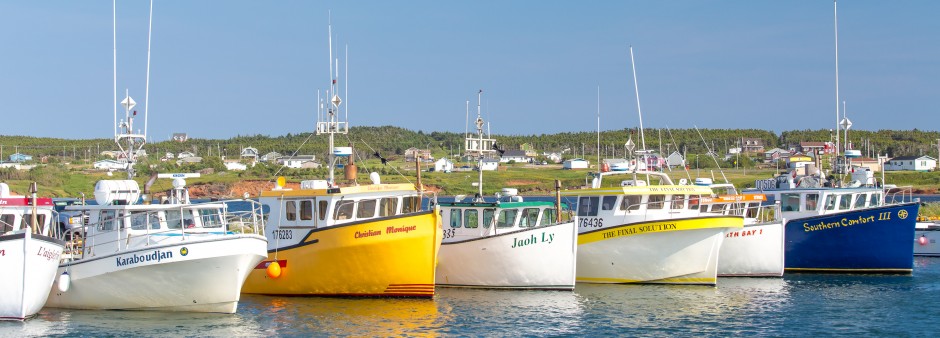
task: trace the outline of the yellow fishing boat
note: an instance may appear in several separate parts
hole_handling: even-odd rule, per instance
[[[433,297],[438,250],[442,240],[440,213],[437,209],[421,211],[421,193],[412,184],[382,184],[377,173],[370,173],[370,185],[359,185],[356,180],[355,155],[351,147],[334,147],[334,134],[348,134],[347,112],[342,111],[338,80],[339,66],[337,61],[330,68],[331,83],[326,95],[329,101],[325,109],[318,94],[317,135],[329,134],[329,180],[304,180],[297,191],[285,188],[285,180],[281,177],[273,190],[262,193],[259,200],[269,208],[266,230],[268,257],[251,271],[242,289],[243,293],[278,295],[381,296]],[[342,187],[334,180],[334,168],[337,158],[348,157],[349,163],[344,167],[347,186]],[[330,60],[334,60],[330,46]]]

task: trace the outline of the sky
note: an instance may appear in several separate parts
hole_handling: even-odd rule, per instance
[[[285,135],[315,130],[317,91],[329,87],[328,23],[332,17],[335,52],[348,48],[348,58],[340,54],[340,69],[348,65],[347,92],[342,94],[351,126],[397,126],[414,130],[463,132],[468,100],[475,116],[478,90],[483,89],[483,112],[493,134],[525,135],[596,130],[599,109],[601,130],[632,128],[639,124],[629,47],[633,47],[643,122],[645,128],[754,128],[774,131],[835,128],[837,102],[843,101],[854,130],[936,130],[940,84],[940,0],[883,1],[857,0],[838,2],[839,100],[836,95],[836,59],[832,1],[675,0],[671,1],[158,1],[154,4],[147,134],[151,141],[164,141],[176,132],[199,138],[228,138],[239,135]],[[113,137],[114,96],[111,1],[0,1],[0,134],[79,139]],[[127,90],[144,112],[147,60],[148,1],[119,1],[117,5],[117,84],[119,101]]]

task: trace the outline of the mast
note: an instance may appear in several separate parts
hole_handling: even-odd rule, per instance
[[[118,123],[117,116],[116,83],[116,2],[113,2],[114,28],[113,40],[114,56],[114,77],[115,97],[114,128],[115,132],[114,139],[119,148],[124,155],[126,160],[126,172],[131,180],[135,175],[134,165],[136,162],[137,154],[143,147],[146,143],[146,128],[144,133],[134,133],[133,124],[137,112],[132,110],[136,106],[136,102],[129,96],[127,89],[125,92],[125,99],[120,102],[125,111],[125,118]],[[153,5],[151,0],[150,15],[150,20],[148,32],[148,47],[146,87],[149,94],[150,45],[150,41],[152,34],[152,15]],[[146,125],[146,109],[145,111],[145,127]]]
[[[597,153],[596,151],[597,159],[597,167],[599,171],[601,168],[600,141],[600,88],[598,85],[597,90]]]
[[[330,17],[328,29],[329,58],[328,63],[330,79],[330,86],[325,96],[330,98],[326,111],[326,115],[321,118],[319,112],[316,131],[316,135],[328,134],[328,173],[329,171],[328,184],[331,187],[336,187],[334,170],[336,157],[334,153],[334,134],[348,134],[348,115],[340,121],[340,108],[343,101],[337,93],[339,72],[338,59],[333,59],[332,38],[332,26]]]
[[[478,196],[482,201],[483,191],[482,193],[483,183],[483,168],[484,154],[483,150],[485,149],[483,145],[483,120],[481,114],[481,106],[482,88],[478,92],[478,117],[476,121],[477,128],[479,141],[478,145],[480,146],[478,169]]]
[[[838,131],[839,125],[839,82],[838,59],[838,31],[837,8],[837,4],[836,0],[833,1],[834,9],[834,24],[835,46],[835,113],[837,130],[836,134],[835,157],[838,158],[840,151],[840,140]]]
[[[643,126],[642,115],[638,90],[638,84],[635,67],[635,63],[633,50],[632,45],[630,46],[631,64],[634,81],[637,103],[639,117],[639,121],[641,142],[641,148],[644,152],[646,150],[645,143],[645,138]],[[644,159],[645,162],[645,156]]]
[[[483,202],[483,166],[485,155],[491,153],[495,152],[495,142],[493,139],[485,138],[484,125],[488,126],[482,117],[481,105],[482,99],[482,89],[478,91],[477,117],[475,123],[477,132],[477,136],[466,135],[465,140],[465,147],[467,156],[477,156],[478,170],[477,195],[474,199],[475,202]]]

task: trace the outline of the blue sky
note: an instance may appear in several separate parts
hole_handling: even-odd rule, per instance
[[[477,89],[484,89],[484,111],[494,133],[519,135],[594,130],[599,85],[602,130],[619,129],[638,125],[628,47],[633,44],[645,128],[755,128],[773,130],[834,128],[835,118],[833,8],[831,1],[481,1],[157,1],[154,10],[151,74],[149,135],[160,142],[176,131],[200,138],[226,138],[238,135],[280,135],[314,130],[317,90],[328,86],[327,21],[331,10],[338,49],[349,45],[349,112],[352,126],[392,125],[423,131],[464,131],[465,100],[475,102]],[[0,99],[0,134],[74,138],[103,138],[113,136],[111,1],[4,1],[0,3]],[[840,96],[845,99],[854,130],[903,129],[937,130],[938,94],[940,90],[940,1],[884,1],[853,0],[839,2]],[[148,1],[118,2],[118,89],[128,89],[143,111],[146,58]]]

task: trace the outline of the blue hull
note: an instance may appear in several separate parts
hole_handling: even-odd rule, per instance
[[[860,210],[854,210],[832,214],[788,220],[785,229],[785,267],[786,271],[868,273],[911,273],[913,266],[913,248],[911,243],[914,233],[919,204],[915,203],[908,203]]]

